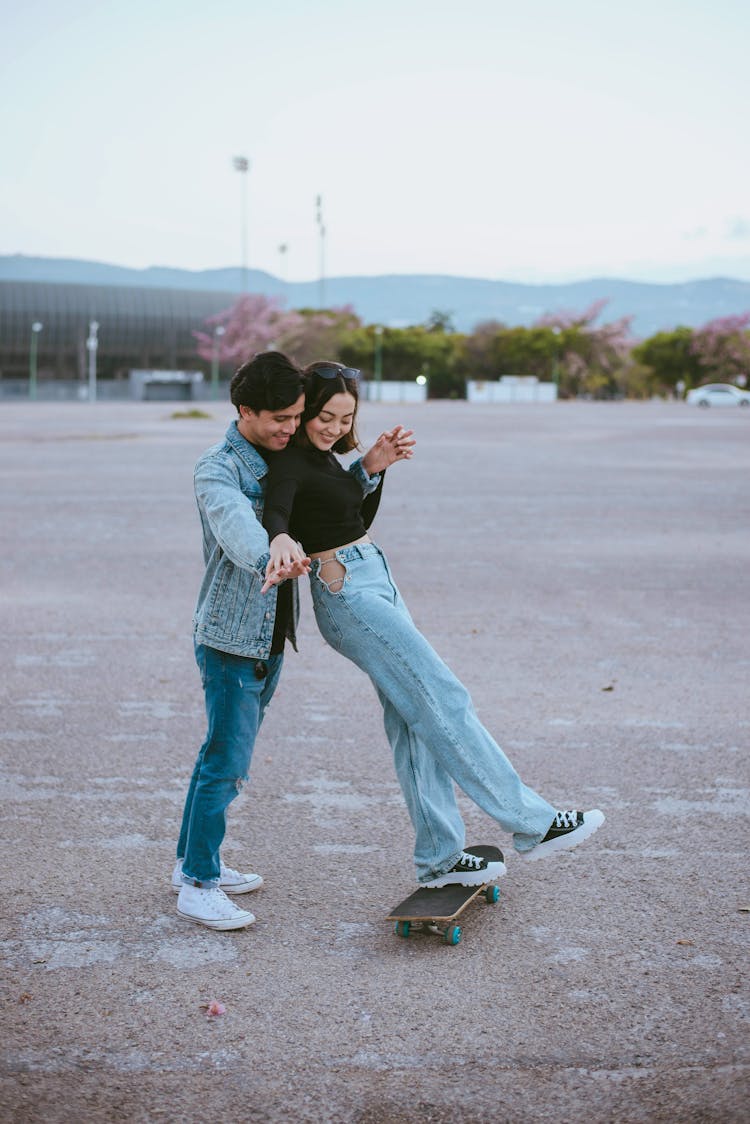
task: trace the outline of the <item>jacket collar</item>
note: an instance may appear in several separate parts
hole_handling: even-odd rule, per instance
[[[268,473],[268,466],[266,461],[250,442],[242,436],[238,429],[236,419],[230,423],[225,435],[227,441],[243,462],[254,474],[259,481]]]

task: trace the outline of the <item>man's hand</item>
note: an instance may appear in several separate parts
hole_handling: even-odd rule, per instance
[[[297,578],[303,576],[309,572],[311,561],[305,554],[300,544],[295,542],[288,534],[280,534],[275,537],[270,545],[270,558],[266,568],[265,580],[260,592],[264,594],[271,588],[290,578]]]
[[[413,448],[417,442],[413,439],[413,430],[405,429],[400,425],[381,434],[362,460],[362,465],[369,476],[375,475],[400,460],[409,459],[413,456]]]

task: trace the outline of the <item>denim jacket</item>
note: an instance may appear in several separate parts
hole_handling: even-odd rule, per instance
[[[269,558],[269,540],[262,523],[267,467],[265,460],[241,434],[234,420],[229,426],[223,440],[208,449],[198,460],[194,474],[195,494],[202,526],[205,573],[199,593],[193,622],[195,641],[233,654],[261,659],[269,658],[275,619],[277,591],[273,586],[265,595],[260,592]],[[367,495],[377,487],[379,476],[369,477],[358,458],[350,467]],[[296,580],[293,589],[293,619],[295,632],[299,616],[299,601]]]

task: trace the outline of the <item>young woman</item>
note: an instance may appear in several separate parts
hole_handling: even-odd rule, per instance
[[[386,733],[393,751],[396,770],[416,834],[415,865],[421,885],[481,884],[505,873],[505,866],[464,852],[465,832],[456,801],[454,783],[513,836],[515,850],[530,860],[576,846],[604,822],[601,811],[559,811],[521,781],[513,766],[478,719],[469,694],[415,626],[392,578],[385,555],[367,533],[380,497],[383,471],[396,461],[411,458],[414,444],[411,431],[398,427],[381,435],[360,464],[369,477],[381,473],[378,489],[363,499],[362,485],[343,469],[335,455],[359,447],[355,429],[359,372],[334,363],[317,362],[306,369],[306,404],[298,434],[287,450],[272,459],[263,519],[271,541],[265,589],[284,580],[290,566],[309,555],[312,596],[317,625],[327,643],[360,667],[372,680],[383,708]]]

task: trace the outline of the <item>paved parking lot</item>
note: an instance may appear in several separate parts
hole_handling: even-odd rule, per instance
[[[361,427],[367,439],[394,422],[414,423],[420,443],[415,460],[390,470],[375,533],[417,622],[472,691],[478,711],[526,780],[558,805],[601,806],[608,822],[579,852],[526,866],[510,854],[499,905],[475,904],[455,949],[428,937],[400,940],[383,918],[411,885],[411,830],[392,768],[374,694],[367,678],[321,643],[304,589],[300,654],[291,653],[256,750],[250,789],[233,805],[225,858],[260,871],[267,882],[251,903],[258,923],[241,933],[216,934],[178,921],[168,879],[184,790],[203,732],[202,695],[191,651],[190,618],[202,568],[191,471],[198,453],[220,436],[233,413],[217,405],[208,419],[173,417],[170,404],[5,404],[0,407],[2,662],[2,839],[8,867],[1,899],[4,1009],[0,1107],[4,1119],[23,1121],[547,1121],[738,1121],[748,1119],[748,869],[750,613],[750,411],[693,410],[681,403],[582,403],[484,407],[436,401],[406,408],[365,404]],[[463,801],[471,842],[510,843],[487,817]],[[210,1020],[204,1006],[216,998],[227,1012]]]

